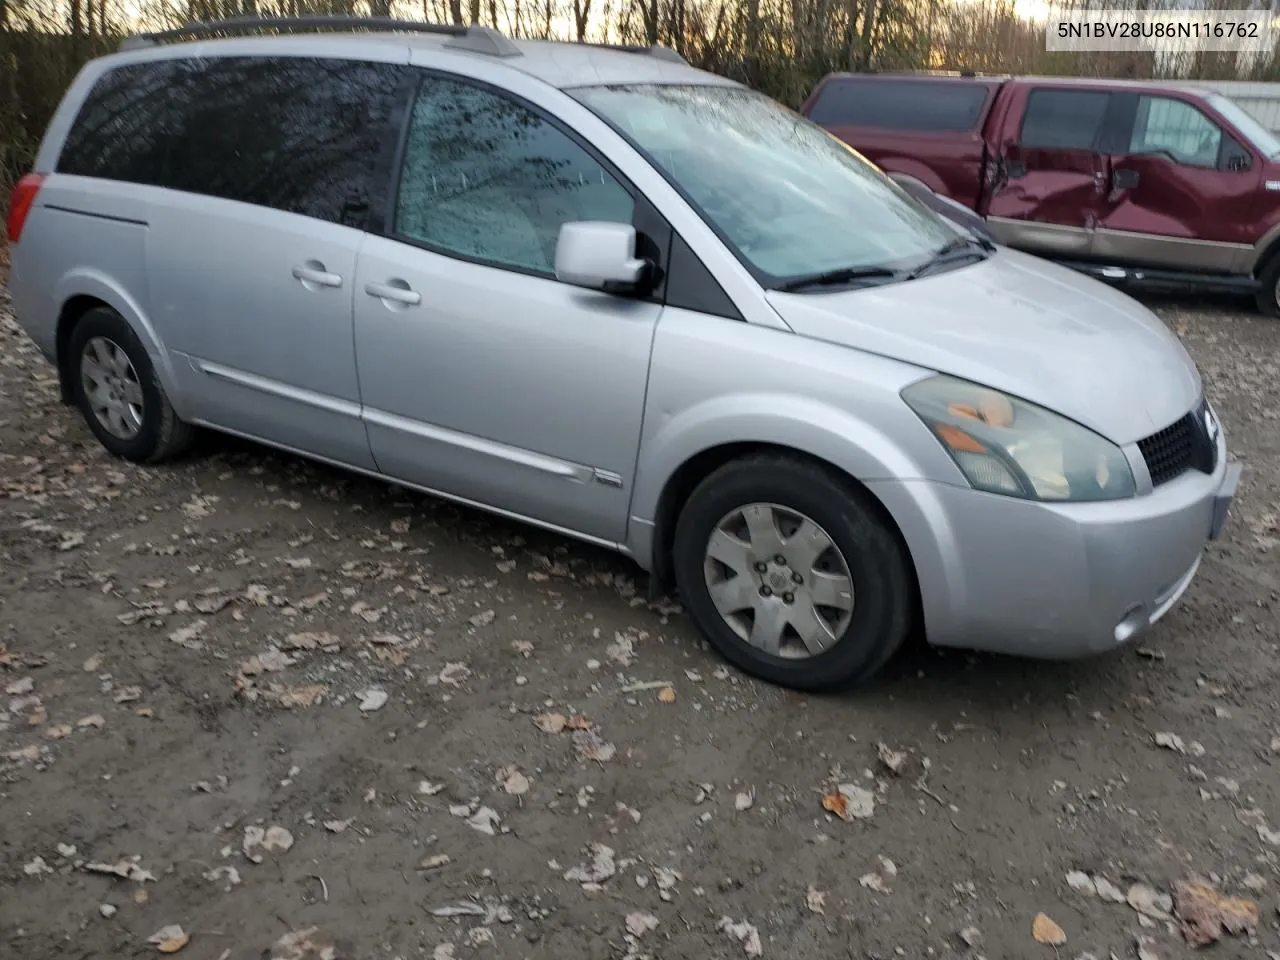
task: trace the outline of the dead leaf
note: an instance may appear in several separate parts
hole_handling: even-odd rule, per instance
[[[1260,921],[1259,908],[1255,902],[1247,898],[1223,896],[1206,883],[1194,881],[1179,881],[1175,886],[1177,914],[1184,938],[1195,947],[1207,946],[1220,939],[1224,932],[1232,935],[1251,934],[1256,931]]]
[[[641,937],[654,930],[659,926],[659,919],[651,914],[637,911],[627,915],[625,919],[625,928],[632,936]]]
[[[502,783],[505,790],[508,794],[519,796],[527,793],[530,788],[530,780],[515,767],[506,767],[499,771],[498,780]]]
[[[320,632],[304,632],[286,635],[284,642],[284,649],[292,651],[307,651],[319,649],[330,653],[338,651],[341,645],[338,637],[334,633]],[[305,601],[299,605],[306,609]]]
[[[156,946],[159,952],[169,954],[178,952],[186,946],[189,941],[189,937],[179,925],[169,925],[162,928],[150,937],[147,942]]]
[[[617,870],[614,849],[599,843],[591,843],[587,849],[593,858],[590,863],[580,865],[569,870],[563,875],[566,881],[577,882],[585,885],[601,883],[614,876]]]
[[[351,824],[355,818],[349,818],[344,820],[332,820],[324,821],[322,825],[330,832],[337,834],[343,833]]]
[[[141,699],[142,693],[140,686],[126,686],[118,689],[115,694],[114,701],[118,704],[122,704],[136,701]]]
[[[100,654],[95,654],[84,661],[81,668],[86,672],[91,673],[96,672],[100,669],[103,659]]]
[[[33,677],[26,676],[10,683],[5,689],[6,694],[13,696],[20,696],[31,693],[34,688],[35,683]]]
[[[660,691],[658,695],[658,700],[666,704],[674,703],[676,699],[676,693],[673,687],[669,686],[665,686]]]
[[[357,694],[360,698],[359,710],[363,713],[368,713],[376,711],[380,709],[388,702],[389,696],[385,691],[378,689],[370,689]]]
[[[581,714],[575,714],[568,718],[566,725],[568,729],[576,731],[583,731],[592,729],[592,722],[585,716]]]
[[[193,622],[187,626],[171,632],[169,636],[170,641],[188,649],[197,650],[201,649],[203,645],[199,639],[205,632],[208,626],[207,621],[201,619]]]
[[[437,676],[438,682],[444,685],[455,687],[461,686],[471,675],[470,669],[463,662],[448,662]]]
[[[908,757],[907,752],[894,750],[881,741],[877,746],[877,757],[883,766],[896,776],[901,776],[907,765]]]
[[[735,797],[735,811],[742,812],[749,810],[754,804],[754,789],[737,793]]]
[[[102,728],[105,724],[105,718],[100,714],[94,714],[81,718],[75,725],[80,728]]]
[[[45,731],[46,738],[53,740],[57,740],[62,739],[70,735],[72,731],[72,726],[65,724],[62,724],[49,727]]]
[[[328,688],[322,684],[313,684],[282,689],[274,695],[274,699],[281,707],[286,709],[305,708],[313,706],[320,702],[327,694]]]
[[[26,876],[38,876],[44,874],[51,874],[55,871],[48,865],[42,856],[36,856],[31,861],[24,865],[23,871]]]
[[[869,790],[854,784],[840,784],[836,790],[827,793],[823,796],[822,805],[824,809],[846,821],[869,818],[873,815],[875,807],[874,795]]]
[[[541,730],[546,733],[553,734],[557,734],[566,729],[568,720],[564,715],[557,713],[543,713],[534,718],[535,725]]]
[[[273,826],[264,829],[258,826],[252,825],[245,827],[242,848],[244,854],[252,863],[263,863],[265,853],[284,853],[292,847],[294,839],[291,833],[283,827]]]
[[[469,826],[485,835],[492,836],[496,834],[496,829],[500,823],[500,815],[494,810],[486,806],[481,806],[470,816],[465,821]]]
[[[87,863],[82,867],[86,872],[111,875],[139,883],[144,883],[148,881],[155,882],[156,878],[151,872],[141,867],[139,855],[128,858],[124,858],[114,863]]]
[[[1052,946],[1059,946],[1065,943],[1067,938],[1062,928],[1044,913],[1040,913],[1034,918],[1032,930],[1034,939],[1039,943]]]
[[[1154,735],[1154,741],[1157,746],[1182,754],[1186,752],[1185,744],[1181,737],[1170,732],[1159,732]]]
[[[1158,920],[1168,919],[1173,906],[1172,898],[1167,894],[1163,894],[1144,884],[1136,883],[1130,886],[1126,894],[1126,900],[1129,906],[1137,912],[1145,916]]]
[[[426,858],[420,862],[418,869],[426,871],[442,868],[450,863],[452,858],[447,854],[438,854],[430,857]]]
[[[806,892],[806,905],[809,911],[816,914],[825,914],[826,891],[820,891],[810,885]]]
[[[754,925],[745,922],[735,922],[727,916],[722,918],[717,925],[717,930],[724,932],[727,936],[743,945],[744,953],[749,957],[758,957],[762,955],[762,946],[758,930]]]
[[[320,935],[318,927],[312,927],[289,932],[280,937],[271,949],[270,960],[338,960],[338,955],[335,947],[329,939]]]
[[[616,753],[616,747],[600,738],[593,730],[579,730],[573,734],[574,744],[581,759],[594,762],[605,763],[613,759]]]

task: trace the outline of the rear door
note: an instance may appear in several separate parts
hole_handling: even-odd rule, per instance
[[[1081,86],[1024,86],[1012,91],[1007,129],[1000,134],[995,182],[985,211],[992,233],[1008,245],[1047,255],[1087,257],[1090,253],[1097,224],[1102,212],[1110,171],[1109,158],[1101,146],[1113,100],[1112,92]]]
[[[1124,105],[1111,160],[1112,174],[1095,250],[1096,255],[1130,263],[1207,272],[1234,273],[1250,251],[1259,231],[1257,220],[1262,187],[1263,161],[1193,99],[1173,91],[1123,95]]]
[[[823,83],[802,110],[807,117],[853,147],[887,172],[914,177],[938,192],[972,208],[978,204],[985,153],[982,128],[998,85],[971,78],[897,78],[834,76]]]
[[[390,171],[395,129],[392,118],[409,75],[406,64],[288,56],[225,57],[192,62],[178,82],[187,101],[170,133],[164,191],[154,198],[146,246],[154,319],[173,355],[176,374],[200,420],[230,431],[366,469],[374,469],[364,425],[354,349],[352,305],[357,256],[372,208],[379,205],[374,189]]]

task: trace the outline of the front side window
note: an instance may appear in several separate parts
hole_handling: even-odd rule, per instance
[[[1029,148],[1090,151],[1096,149],[1111,95],[1107,92],[1057,89],[1035,89],[1029,94],[1020,136],[1020,145]]]
[[[634,85],[584,87],[569,92],[627,137],[689,201],[763,285],[776,288],[792,278],[824,271],[879,266],[895,269],[919,264],[956,239],[956,231],[905,193],[865,159],[818,126],[760,93],[729,85]]]
[[[631,194],[580,146],[549,121],[513,100],[467,83],[431,77],[425,79],[415,103],[405,152],[395,215],[395,234],[448,254],[539,274],[552,275],[560,227],[567,222],[590,220],[631,224],[635,207]]]
[[[1167,97],[1142,95],[1139,99],[1129,150],[1130,154],[1163,153],[1180,164],[1211,168],[1217,165],[1222,139],[1222,129],[1196,107],[1184,101]]]

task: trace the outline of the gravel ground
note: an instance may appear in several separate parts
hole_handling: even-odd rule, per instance
[[[1089,662],[1060,665],[910,649],[872,687],[840,697],[798,697],[726,670],[675,607],[646,605],[633,567],[600,551],[241,443],[212,438],[180,465],[146,470],[108,458],[73,412],[57,403],[55,378],[8,319],[0,293],[0,956],[24,960],[142,957],[176,949],[189,958],[596,958],[1188,957],[1189,939],[1221,937],[1211,956],[1280,959],[1279,520],[1280,325],[1222,303],[1154,302],[1197,358],[1245,475],[1231,522],[1186,598],[1137,649]],[[837,784],[848,784],[847,821],[825,809]],[[1178,884],[1198,879],[1236,901]]]

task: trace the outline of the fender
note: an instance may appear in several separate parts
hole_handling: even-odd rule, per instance
[[[60,315],[64,305],[75,296],[90,296],[108,305],[125,320],[144,346],[169,400],[180,418],[190,419],[185,399],[178,389],[171,358],[157,332],[134,297],[108,275],[98,270],[85,267],[77,267],[60,278],[55,289],[55,301]]]
[[[756,443],[788,448],[825,461],[867,485],[879,480],[942,479],[966,486],[967,482],[940,445],[921,447],[933,454],[925,464],[918,461],[885,430],[831,404],[787,394],[771,393],[736,394],[714,398],[681,412],[646,437],[641,450],[628,527],[627,551],[646,569],[652,569],[658,506],[664,489],[685,463],[713,448],[738,443]],[[903,436],[915,436],[922,426],[903,405]]]

